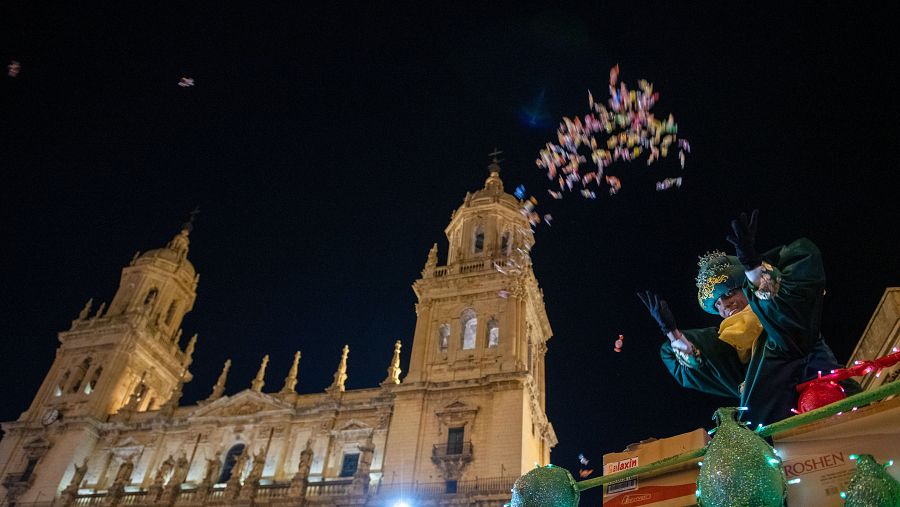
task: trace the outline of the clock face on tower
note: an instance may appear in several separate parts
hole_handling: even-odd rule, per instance
[[[42,424],[49,425],[58,420],[60,415],[59,411],[56,409],[48,409],[44,414],[41,420]]]

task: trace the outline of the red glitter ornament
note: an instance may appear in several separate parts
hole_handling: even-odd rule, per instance
[[[804,389],[800,392],[797,413],[804,413],[827,405],[846,398],[843,388],[833,381],[821,381],[819,382],[810,382],[805,384]]]

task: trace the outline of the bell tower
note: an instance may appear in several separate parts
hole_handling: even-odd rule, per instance
[[[488,167],[489,175],[482,189],[466,195],[462,204],[453,214],[445,231],[449,244],[446,265],[439,265],[436,244],[429,253],[421,278],[412,285],[418,300],[416,307],[417,318],[408,373],[394,390],[396,400],[390,435],[419,435],[418,439],[407,438],[388,442],[385,477],[404,482],[425,482],[446,481],[449,493],[458,481],[507,475],[514,478],[533,467],[535,462],[548,463],[550,449],[557,441],[545,412],[544,358],[551,332],[540,289],[531,266],[530,252],[535,240],[525,212],[527,204],[504,191],[499,162],[496,157]]]
[[[25,493],[18,501],[26,502],[33,491],[54,492],[62,488],[73,467],[92,451],[97,439],[97,426],[119,411],[135,412],[159,409],[190,377],[188,370],[196,336],[182,350],[180,325],[185,314],[191,310],[195,299],[198,276],[187,257],[192,221],[188,221],[165,247],[138,254],[122,270],[119,288],[108,307],[103,303],[94,311],[92,300],[88,302],[67,331],[60,332],[56,356],[30,407],[15,422],[4,424],[5,436],[0,443],[0,470],[25,470],[19,481],[11,485]]]

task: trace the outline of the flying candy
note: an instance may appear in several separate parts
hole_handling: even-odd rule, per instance
[[[614,344],[614,351],[618,353],[619,351],[620,353],[623,346],[624,340],[624,336],[620,334]]]
[[[666,190],[673,187],[673,186],[680,187],[682,183],[682,177],[676,178],[668,178],[656,183],[656,189],[659,191]]]
[[[579,470],[579,475],[581,479],[585,478],[589,476],[593,473],[593,469],[583,468]],[[579,454],[578,457],[580,463],[584,468],[589,464],[589,460],[582,454]]]
[[[15,60],[11,60],[10,64],[7,66],[8,70],[8,76],[14,78],[18,75],[21,69],[21,66],[19,62]]]
[[[514,192],[515,197],[520,200],[524,199],[525,195],[525,186],[521,184],[516,187],[516,188]]]
[[[645,155],[648,166],[676,151],[682,170],[691,151],[689,141],[678,137],[678,126],[671,114],[664,119],[658,118],[650,111],[659,99],[659,93],[654,91],[652,84],[645,80],[638,80],[638,89],[630,90],[624,82],[619,82],[619,68],[617,64],[609,72],[609,98],[606,105],[596,102],[592,93],[588,91],[589,113],[583,117],[563,118],[557,131],[557,143],[547,143],[545,149],[540,150],[536,165],[546,170],[548,179],[558,184],[559,191],[549,190],[553,198],[562,198],[562,192],[577,190],[586,198],[597,198],[587,185],[609,185],[609,194],[617,194],[622,184],[615,176],[604,176],[604,170],[617,161],[631,162]],[[665,180],[657,184],[658,191],[674,187]],[[595,168],[588,166],[588,153]]]
[[[186,77],[182,77],[178,83],[178,86],[185,88],[194,86],[194,82],[193,78]]]

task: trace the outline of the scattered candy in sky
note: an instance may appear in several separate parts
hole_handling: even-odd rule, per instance
[[[19,62],[15,60],[11,60],[10,64],[7,66],[8,70],[8,76],[15,78],[19,73],[21,69],[21,66]]]
[[[544,223],[548,226],[551,226],[552,219],[553,219],[552,215],[548,213],[543,216]]]
[[[499,290],[498,293],[499,297],[506,299],[509,295],[509,292],[505,290]]]
[[[676,178],[668,178],[656,183],[656,189],[659,191],[666,190],[674,186],[680,187],[682,183],[682,177]]]
[[[521,200],[524,199],[525,193],[525,186],[521,184],[516,187],[514,194],[516,198]]]
[[[177,85],[184,88],[186,87],[190,87],[194,86],[194,79],[192,78],[186,77],[182,77]]]
[[[614,344],[614,351],[617,352],[621,352],[624,343],[624,339],[623,335],[620,334]]]
[[[581,468],[579,471],[580,478],[585,478],[589,476],[593,473],[593,469]],[[582,467],[586,467],[589,463],[589,461],[583,454],[579,454],[578,457],[580,463]]]
[[[562,198],[562,192],[578,190],[584,198],[594,199],[597,195],[587,186],[607,184],[611,195],[619,192],[621,185],[619,178],[604,174],[605,169],[617,161],[631,162],[645,156],[648,166],[677,150],[680,166],[684,168],[690,145],[687,140],[678,138],[678,126],[671,114],[664,120],[657,117],[650,111],[659,99],[659,94],[647,80],[638,80],[638,89],[630,90],[624,82],[619,82],[619,68],[617,64],[609,73],[609,99],[605,105],[595,101],[592,92],[588,92],[589,113],[583,117],[563,118],[557,131],[558,144],[549,143],[540,151],[537,166],[546,170],[548,179],[558,185],[559,191],[549,190],[553,198]],[[665,190],[680,185],[681,178],[676,178],[676,183],[667,183],[672,177],[657,183],[657,190]],[[588,154],[593,165],[588,164]]]

